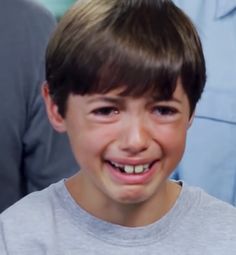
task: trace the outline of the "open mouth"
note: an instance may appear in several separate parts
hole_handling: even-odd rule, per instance
[[[113,168],[123,173],[130,174],[141,174],[148,171],[153,165],[156,161],[151,162],[151,163],[140,165],[125,165],[121,164],[111,161],[107,161]]]

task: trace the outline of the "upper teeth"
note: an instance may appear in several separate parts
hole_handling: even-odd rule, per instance
[[[134,166],[132,165],[123,165],[113,162],[111,162],[115,167],[120,168],[125,171],[125,172],[130,174],[135,173],[141,173],[148,169],[149,168],[149,164],[139,165]]]

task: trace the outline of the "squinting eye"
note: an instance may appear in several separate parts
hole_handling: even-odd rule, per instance
[[[173,108],[174,107],[164,106],[156,106],[154,109],[155,114],[163,116],[171,116],[177,113],[178,112],[177,109]]]
[[[93,114],[103,116],[109,116],[119,114],[119,110],[117,108],[113,107],[103,107],[96,109],[92,111]]]

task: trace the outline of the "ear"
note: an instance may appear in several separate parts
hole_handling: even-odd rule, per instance
[[[195,115],[195,110],[194,110],[190,117],[188,125],[188,128],[190,128],[193,122]]]
[[[47,82],[45,82],[42,86],[41,91],[45,104],[48,117],[51,124],[56,131],[61,132],[65,132],[66,130],[65,125],[65,121],[58,111],[58,106],[56,105],[49,92],[49,90]]]

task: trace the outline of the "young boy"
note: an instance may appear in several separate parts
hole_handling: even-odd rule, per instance
[[[169,0],[85,0],[77,3],[62,19],[48,47],[47,56],[47,84],[42,88],[50,121],[56,130],[68,134],[74,154],[81,168],[78,174],[69,179],[61,181],[40,192],[36,192],[28,196],[10,208],[1,215],[0,238],[1,255],[76,254],[120,255],[141,254],[179,254],[236,255],[236,209],[208,195],[198,188],[190,187],[181,182],[172,182],[168,177],[181,159],[184,149],[187,131],[192,121],[196,104],[200,97],[205,83],[205,65],[199,38],[190,20]]]

